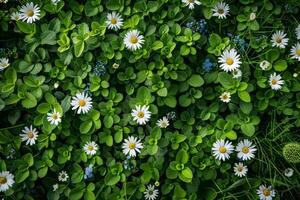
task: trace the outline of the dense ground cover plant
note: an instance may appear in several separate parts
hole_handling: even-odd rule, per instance
[[[1,33],[0,70],[0,197],[7,199],[108,199],[113,200],[146,199],[202,200],[225,199],[297,199],[300,195],[299,159],[300,151],[299,137],[300,117],[300,81],[299,76],[300,46],[299,1],[243,0],[238,1],[198,0],[85,0],[0,0]]]

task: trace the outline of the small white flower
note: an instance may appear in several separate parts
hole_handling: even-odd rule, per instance
[[[158,120],[156,124],[158,127],[163,128],[167,128],[169,126],[169,122],[168,118],[164,116],[163,118]]]
[[[233,152],[234,148],[232,145],[232,143],[227,141],[221,140],[217,140],[213,145],[212,152],[213,150],[213,155],[215,158],[216,159],[225,161],[225,160],[230,158],[230,154]]]
[[[53,187],[53,192],[55,192],[59,187],[59,185],[58,184],[54,184]]]
[[[265,185],[261,185],[257,191],[257,193],[259,196],[260,200],[272,200],[273,196],[274,198],[276,194],[275,190],[272,189],[272,186],[266,187]]]
[[[0,3],[7,3],[9,1],[7,0],[0,0]]]
[[[91,97],[88,97],[88,95],[83,93],[78,93],[77,92],[76,97],[72,97],[72,103],[71,101],[72,109],[73,110],[79,109],[77,111],[77,114],[83,113],[84,114],[90,111],[92,107],[92,101]]]
[[[132,136],[129,136],[128,139],[125,139],[122,145],[123,153],[126,155],[130,154],[128,155],[131,157],[136,157],[136,152],[140,153],[140,149],[144,148],[143,147],[143,145],[140,140],[140,139],[137,138]]]
[[[157,189],[156,189],[154,185],[149,184],[147,187],[147,188],[144,193],[145,200],[156,200],[156,197],[157,199],[159,193]]]
[[[133,30],[128,32],[127,32],[124,38],[124,43],[127,49],[134,51],[141,48],[143,43],[144,43],[144,36],[139,34],[141,33],[137,30]]]
[[[107,14],[107,18],[106,22],[108,29],[112,29],[116,30],[120,29],[120,28],[123,24],[123,20],[120,14],[115,12],[112,12]]]
[[[31,124],[30,128],[26,127],[21,131],[25,134],[20,134],[21,139],[22,141],[26,141],[26,145],[30,145],[30,146],[34,145],[36,140],[37,140],[38,134],[38,132],[35,127],[34,129]]]
[[[291,50],[291,54],[292,58],[297,59],[299,62],[300,60],[300,43],[298,42],[297,44],[293,46]]]
[[[31,3],[27,3],[27,4],[22,6],[20,10],[20,19],[27,22],[28,23],[32,23],[40,19],[40,9],[38,5],[34,5],[31,1]]]
[[[55,110],[51,113],[47,113],[47,120],[53,125],[58,125],[61,121],[61,114],[54,109]]]
[[[270,75],[269,79],[269,83],[271,87],[273,90],[277,90],[281,89],[283,84],[284,84],[284,80],[281,80],[281,76],[280,75],[276,75],[275,71],[274,73]]]
[[[296,36],[299,41],[300,39],[300,23],[295,30]]]
[[[260,67],[262,70],[266,70],[270,65],[271,63],[266,60],[264,60],[260,62]]]
[[[241,177],[246,176],[246,175],[248,171],[248,170],[247,166],[244,166],[243,163],[239,162],[240,163],[235,163],[234,170],[236,176]]]
[[[226,72],[231,72],[238,69],[239,68],[241,63],[240,58],[240,56],[235,49],[231,49],[229,50],[225,50],[222,54],[218,59],[218,62],[221,63],[220,68]]]
[[[87,155],[92,155],[96,154],[96,153],[98,149],[98,145],[93,141],[91,142],[87,142],[84,146],[83,148]]]
[[[271,43],[272,41],[272,46],[274,47],[285,48],[287,45],[289,40],[290,39],[286,38],[286,34],[282,31],[276,31],[272,36]]]
[[[53,87],[56,89],[59,87],[59,83],[57,82],[55,82]]]
[[[7,68],[10,64],[8,59],[6,58],[0,58],[0,71],[2,71]]]
[[[4,171],[0,172],[0,192],[4,192],[8,190],[15,182],[14,179],[14,175],[12,174],[8,171]]]
[[[201,2],[197,0],[182,0],[182,3],[185,3],[187,7],[188,5],[189,9],[194,9],[195,5],[201,5]]]
[[[62,182],[66,182],[67,181],[69,177],[66,171],[62,171],[59,173],[58,180]]]
[[[10,19],[14,21],[16,21],[20,20],[20,13],[18,12],[14,12],[10,15]]]
[[[218,2],[214,7],[212,10],[213,14],[213,16],[215,16],[219,18],[220,19],[226,19],[227,15],[229,15],[229,11],[230,9],[229,5],[223,2]]]
[[[252,12],[249,17],[250,21],[252,21],[256,19],[256,13]]]
[[[284,175],[287,177],[289,177],[293,176],[294,170],[291,168],[286,168],[284,171]]]
[[[244,140],[239,142],[236,147],[236,152],[238,152],[237,156],[238,158],[244,160],[242,161],[249,160],[250,160],[255,157],[254,153],[255,153],[257,149],[256,150],[255,145],[252,145],[252,142],[247,139]]]
[[[225,103],[229,103],[231,100],[231,94],[228,92],[223,92],[219,97],[221,101]]]
[[[115,63],[112,65],[112,68],[117,69],[119,68],[119,64]]]
[[[298,77],[298,73],[293,73],[293,77],[295,78]]]
[[[149,121],[151,116],[151,112],[149,110],[149,106],[142,105],[144,106],[139,105],[134,107],[136,108],[134,109],[133,109],[131,114],[133,118],[133,120],[137,122],[137,123],[141,125],[145,124]]]
[[[242,71],[239,69],[235,69],[237,70],[232,71],[233,77],[234,78],[236,79],[242,76]]]

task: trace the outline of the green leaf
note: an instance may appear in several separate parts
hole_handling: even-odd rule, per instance
[[[86,190],[84,194],[84,200],[95,200],[96,198],[93,192],[88,190]]]
[[[107,0],[106,3],[106,5],[107,9],[112,10],[118,10],[121,6],[122,5],[120,0]]]
[[[277,49],[273,49],[269,51],[268,51],[266,55],[266,59],[270,62],[272,63],[279,58],[280,54],[279,50]]]
[[[26,160],[28,167],[31,167],[34,163],[33,157],[31,153],[28,153],[26,154],[22,157],[25,162]]]
[[[189,85],[193,86],[194,87],[199,87],[203,85],[204,83],[204,82],[203,78],[199,75],[192,75],[187,81]]]
[[[113,117],[109,115],[108,115],[104,117],[104,121],[103,122],[105,127],[107,128],[111,128],[113,124]]]
[[[75,188],[71,190],[69,197],[69,199],[76,200],[78,200],[82,198],[85,191],[84,189],[80,188]]]
[[[35,26],[37,26],[33,23],[31,24],[23,22],[19,20],[19,21],[16,22],[18,27],[20,31],[27,34],[31,34],[35,32],[36,28]]]
[[[98,14],[98,10],[97,6],[93,6],[91,2],[89,0],[85,5],[84,12],[85,10],[85,15],[90,17],[93,16],[97,15]]]
[[[118,183],[120,179],[120,176],[114,175],[110,173],[109,173],[105,176],[104,180],[106,185],[110,186],[114,185]]]
[[[242,124],[241,127],[242,132],[246,135],[250,137],[251,137],[253,136],[255,132],[255,128],[254,125],[250,124]]]
[[[168,95],[168,91],[167,88],[162,88],[158,90],[157,93],[158,95],[162,97],[166,97]]]
[[[155,50],[161,49],[163,46],[163,42],[159,41],[154,41],[156,42],[152,43],[152,49]]]
[[[173,96],[166,96],[168,97],[164,98],[164,103],[168,106],[172,108],[175,108],[177,104],[177,101],[175,97]]]
[[[239,91],[238,94],[239,98],[243,101],[248,103],[251,102],[251,98],[248,92],[246,91]]]
[[[210,35],[209,39],[209,43],[211,47],[217,47],[221,42],[222,44],[222,38],[217,34],[214,33]]]
[[[74,44],[74,53],[76,57],[80,57],[82,54],[84,50],[85,44],[84,46],[84,41],[79,41],[78,43]]]
[[[25,97],[22,101],[22,103],[21,101],[23,107],[26,108],[32,108],[36,106],[37,105],[37,101],[36,99],[31,93],[27,92],[26,91]]]
[[[220,72],[218,75],[218,79],[222,86],[227,89],[230,89],[234,87],[234,82],[231,75],[230,75],[225,72]]]
[[[29,170],[25,169],[26,170],[18,170],[15,175],[15,177],[16,183],[20,183],[22,182],[29,177],[30,173],[29,174]]]
[[[51,30],[49,30],[42,32],[42,33],[40,37],[41,39],[41,44],[55,45],[56,43],[56,34],[55,32]]]
[[[275,62],[274,65],[274,69],[277,71],[281,72],[287,69],[287,65],[288,66],[286,61],[284,60],[279,60]]]
[[[185,150],[181,149],[177,154],[176,157],[176,161],[179,163],[184,164],[188,162],[189,156],[187,152]]]
[[[83,134],[85,134],[89,132],[89,131],[92,127],[93,123],[91,120],[87,120],[89,121],[86,121],[80,124],[80,132]]]
[[[37,108],[37,110],[38,112],[43,114],[48,113],[51,109],[51,108],[50,104],[46,103],[41,103]]]

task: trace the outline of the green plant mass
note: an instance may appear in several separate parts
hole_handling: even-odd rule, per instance
[[[300,119],[300,1],[293,0],[84,0],[0,0],[0,199],[8,200],[59,199],[85,200],[298,200],[300,195],[300,139],[299,135]]]

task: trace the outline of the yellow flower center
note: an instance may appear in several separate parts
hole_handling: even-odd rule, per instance
[[[0,175],[0,184],[5,184],[7,181],[6,177],[1,177]]]
[[[277,43],[281,43],[282,41],[282,40],[279,36],[276,40]]]
[[[190,4],[191,3],[194,3],[194,0],[188,0]]]
[[[272,79],[274,80],[271,81],[272,85],[276,85],[277,84],[277,80]]]
[[[234,63],[233,59],[231,58],[227,58],[226,60],[226,64],[231,65]]]
[[[28,10],[26,14],[28,17],[32,17],[34,14],[33,10]]]
[[[137,116],[140,118],[143,118],[144,116],[144,112],[138,112]]]
[[[112,18],[111,20],[111,24],[117,24],[117,19],[116,18]]]
[[[223,14],[224,13],[224,9],[218,9],[218,13],[221,14]]]
[[[243,153],[245,154],[249,153],[249,148],[247,147],[243,147],[242,150]]]
[[[86,101],[84,99],[80,99],[79,102],[79,106],[82,107],[86,105]]]
[[[300,56],[300,49],[297,49],[296,52],[297,55]]]
[[[237,171],[242,172],[243,171],[243,167],[242,166],[238,166],[237,169]]]
[[[90,151],[94,150],[94,148],[91,144],[89,147],[88,145],[88,150]]]
[[[55,121],[56,120],[58,119],[58,115],[56,113],[52,115],[52,117]]]
[[[130,41],[132,44],[136,44],[138,42],[138,38],[135,36],[131,36]]]
[[[129,149],[133,150],[131,149],[135,149],[136,146],[135,143],[131,143],[128,145]]]
[[[219,152],[222,153],[226,153],[227,151],[226,147],[225,146],[221,146],[219,149]]]
[[[35,136],[34,135],[32,131],[29,131],[27,134],[28,138],[31,139]]]
[[[268,189],[264,189],[263,192],[264,196],[270,196],[270,190]]]
[[[228,98],[228,97],[225,93],[222,97],[223,100],[227,100]]]

